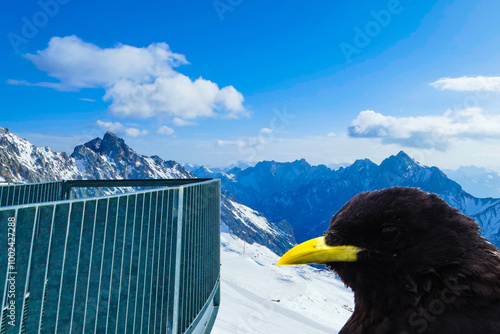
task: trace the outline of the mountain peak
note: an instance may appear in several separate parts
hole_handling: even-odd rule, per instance
[[[393,155],[383,160],[380,166],[382,167],[388,165],[402,166],[402,165],[410,167],[414,167],[419,166],[421,165],[403,151],[400,151],[397,155]]]
[[[100,137],[97,137],[84,144],[85,146],[95,152],[98,152],[100,148],[102,140]]]
[[[408,154],[403,151],[400,151],[396,156],[396,157],[405,161],[411,161],[415,163],[416,163],[414,159],[409,156]]]
[[[355,170],[360,170],[366,167],[368,168],[372,167],[376,167],[376,164],[374,163],[369,159],[365,158],[366,159],[359,159],[354,162],[349,168]]]
[[[310,165],[303,157],[302,159],[299,160],[299,159],[296,160],[291,164],[301,166],[310,167]]]
[[[102,139],[98,137],[82,145],[76,146],[71,156],[85,173],[92,179],[153,178],[191,178],[194,176],[186,170],[175,161],[165,161],[156,155],[149,157],[144,156],[136,152],[126,144],[124,140],[108,130],[104,135]]]
[[[295,162],[303,163],[307,163],[308,162],[304,159],[306,158],[303,158],[295,160]]]
[[[103,137],[100,148],[100,152],[104,154],[111,153],[117,154],[119,156],[126,156],[126,157],[130,156],[131,150],[122,138],[120,138],[113,133],[108,130]]]
[[[104,135],[103,138],[108,137],[120,138],[117,135],[112,132],[108,130]]]
[[[117,136],[113,132],[107,131],[104,135],[102,139],[97,137],[89,141],[82,145],[77,146],[73,152],[72,156],[77,156],[79,152],[80,152],[86,148],[98,154],[111,156],[115,161],[119,161],[124,157],[129,158],[136,153],[127,145],[123,139]]]

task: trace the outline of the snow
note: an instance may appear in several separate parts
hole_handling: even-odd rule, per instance
[[[243,223],[253,228],[249,222],[250,222],[259,229],[266,232],[270,234],[276,234],[276,231],[272,227],[267,219],[258,212],[246,206],[230,200],[228,200],[234,208],[233,212],[241,221]]]
[[[79,159],[76,159],[75,162],[77,168],[79,172],[83,174],[87,173],[87,171],[84,163],[83,160]]]
[[[299,333],[337,333],[349,318],[353,307],[353,294],[329,271],[316,269],[309,266],[286,266],[276,267],[279,256],[259,244],[250,245],[228,233],[221,233],[221,302],[219,312],[212,333],[216,334],[271,333],[284,333],[288,334]],[[243,258],[243,247],[246,251]]]

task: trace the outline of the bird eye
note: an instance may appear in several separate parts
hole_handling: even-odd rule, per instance
[[[399,234],[399,230],[397,227],[393,226],[384,226],[380,231],[380,236],[383,241],[388,242],[389,242],[395,239]]]

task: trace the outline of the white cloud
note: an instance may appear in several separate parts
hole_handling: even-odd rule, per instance
[[[442,115],[434,116],[406,117],[395,117],[382,115],[371,110],[362,111],[351,123],[348,129],[349,136],[353,137],[374,138],[381,138],[383,143],[393,143],[408,147],[436,149],[444,151],[449,148],[451,139],[464,138],[476,139],[491,138],[500,138],[500,115],[490,115],[484,114],[480,108],[469,108],[456,112],[449,110]]]
[[[337,135],[333,132],[331,132],[327,134],[327,137],[334,137]]]
[[[472,77],[464,76],[457,78],[442,78],[436,81],[431,83],[430,85],[437,89],[442,90],[467,91],[500,91],[500,77],[494,77],[496,76],[488,77],[482,76]]]
[[[127,127],[124,125],[118,122],[106,122],[99,120],[97,120],[96,124],[100,129],[113,132],[117,134],[126,135],[131,137],[135,137],[147,135],[149,131],[145,130],[141,130],[136,128],[131,127]]]
[[[172,121],[172,123],[176,126],[185,126],[196,125],[197,123],[191,121],[187,121],[178,117],[174,117]]]
[[[174,131],[173,129],[169,127],[164,125],[164,126],[159,127],[156,133],[158,134],[171,135],[175,132]]]
[[[251,136],[241,137],[235,140],[217,140],[217,147],[221,148],[226,147],[230,147],[234,148],[244,161],[255,161],[262,160],[261,157],[263,152],[268,150],[277,143],[282,141],[282,138],[276,138],[274,129],[264,127],[259,130],[256,136]]]
[[[263,128],[259,131],[262,133],[270,134],[274,132],[274,130],[269,128]]]
[[[169,77],[178,73],[172,68],[187,63],[184,55],[173,53],[166,43],[154,43],[145,48],[140,48],[119,44],[112,48],[101,48],[93,44],[84,42],[74,35],[65,37],[52,37],[47,48],[34,54],[26,54],[25,58],[33,62],[38,69],[59,80],[65,85],[76,88],[109,87],[122,80],[132,80],[138,82],[148,82],[159,76]]]
[[[243,105],[244,98],[242,94],[236,90],[233,86],[226,86],[219,90],[215,98],[215,102],[224,106],[229,112],[225,116],[229,118],[238,118],[240,115],[249,116],[248,112],[244,110]]]
[[[78,90],[82,88],[105,88],[105,94],[103,99],[111,102],[109,109],[113,115],[140,119],[163,115],[188,119],[219,116],[235,118],[249,114],[243,106],[243,95],[232,86],[219,88],[217,84],[201,77],[194,80],[178,72],[174,68],[188,63],[184,55],[171,52],[167,43],[155,43],[143,48],[119,44],[112,48],[101,48],[93,44],[84,42],[75,35],[65,37],[52,37],[47,48],[34,54],[26,54],[25,58],[29,60],[40,70],[60,81],[50,83],[46,82],[32,83],[22,80],[7,80],[11,84],[49,87],[61,90]]]
[[[61,91],[72,91],[76,90],[74,88],[61,83],[47,82],[45,82],[31,83],[25,80],[20,80],[8,79],[6,82],[11,85],[19,85],[37,87],[41,87],[52,88]]]
[[[235,140],[219,140],[217,141],[217,145],[218,147],[231,146],[240,146],[245,145],[245,143],[244,139],[239,139]]]

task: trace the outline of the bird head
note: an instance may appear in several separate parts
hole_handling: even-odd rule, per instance
[[[483,244],[490,244],[492,252],[496,249],[479,234],[479,226],[470,218],[461,214],[436,195],[427,193],[415,188],[394,187],[387,189],[359,194],[344,205],[331,219],[330,226],[325,236],[307,241],[290,250],[279,260],[278,265],[295,264],[325,264],[337,273],[344,283],[356,291],[364,288],[369,289],[377,288],[377,284],[387,287],[392,279],[397,284],[413,284],[418,277],[443,272],[452,273],[455,267],[459,268],[464,259],[479,255],[476,249],[483,248]]]

